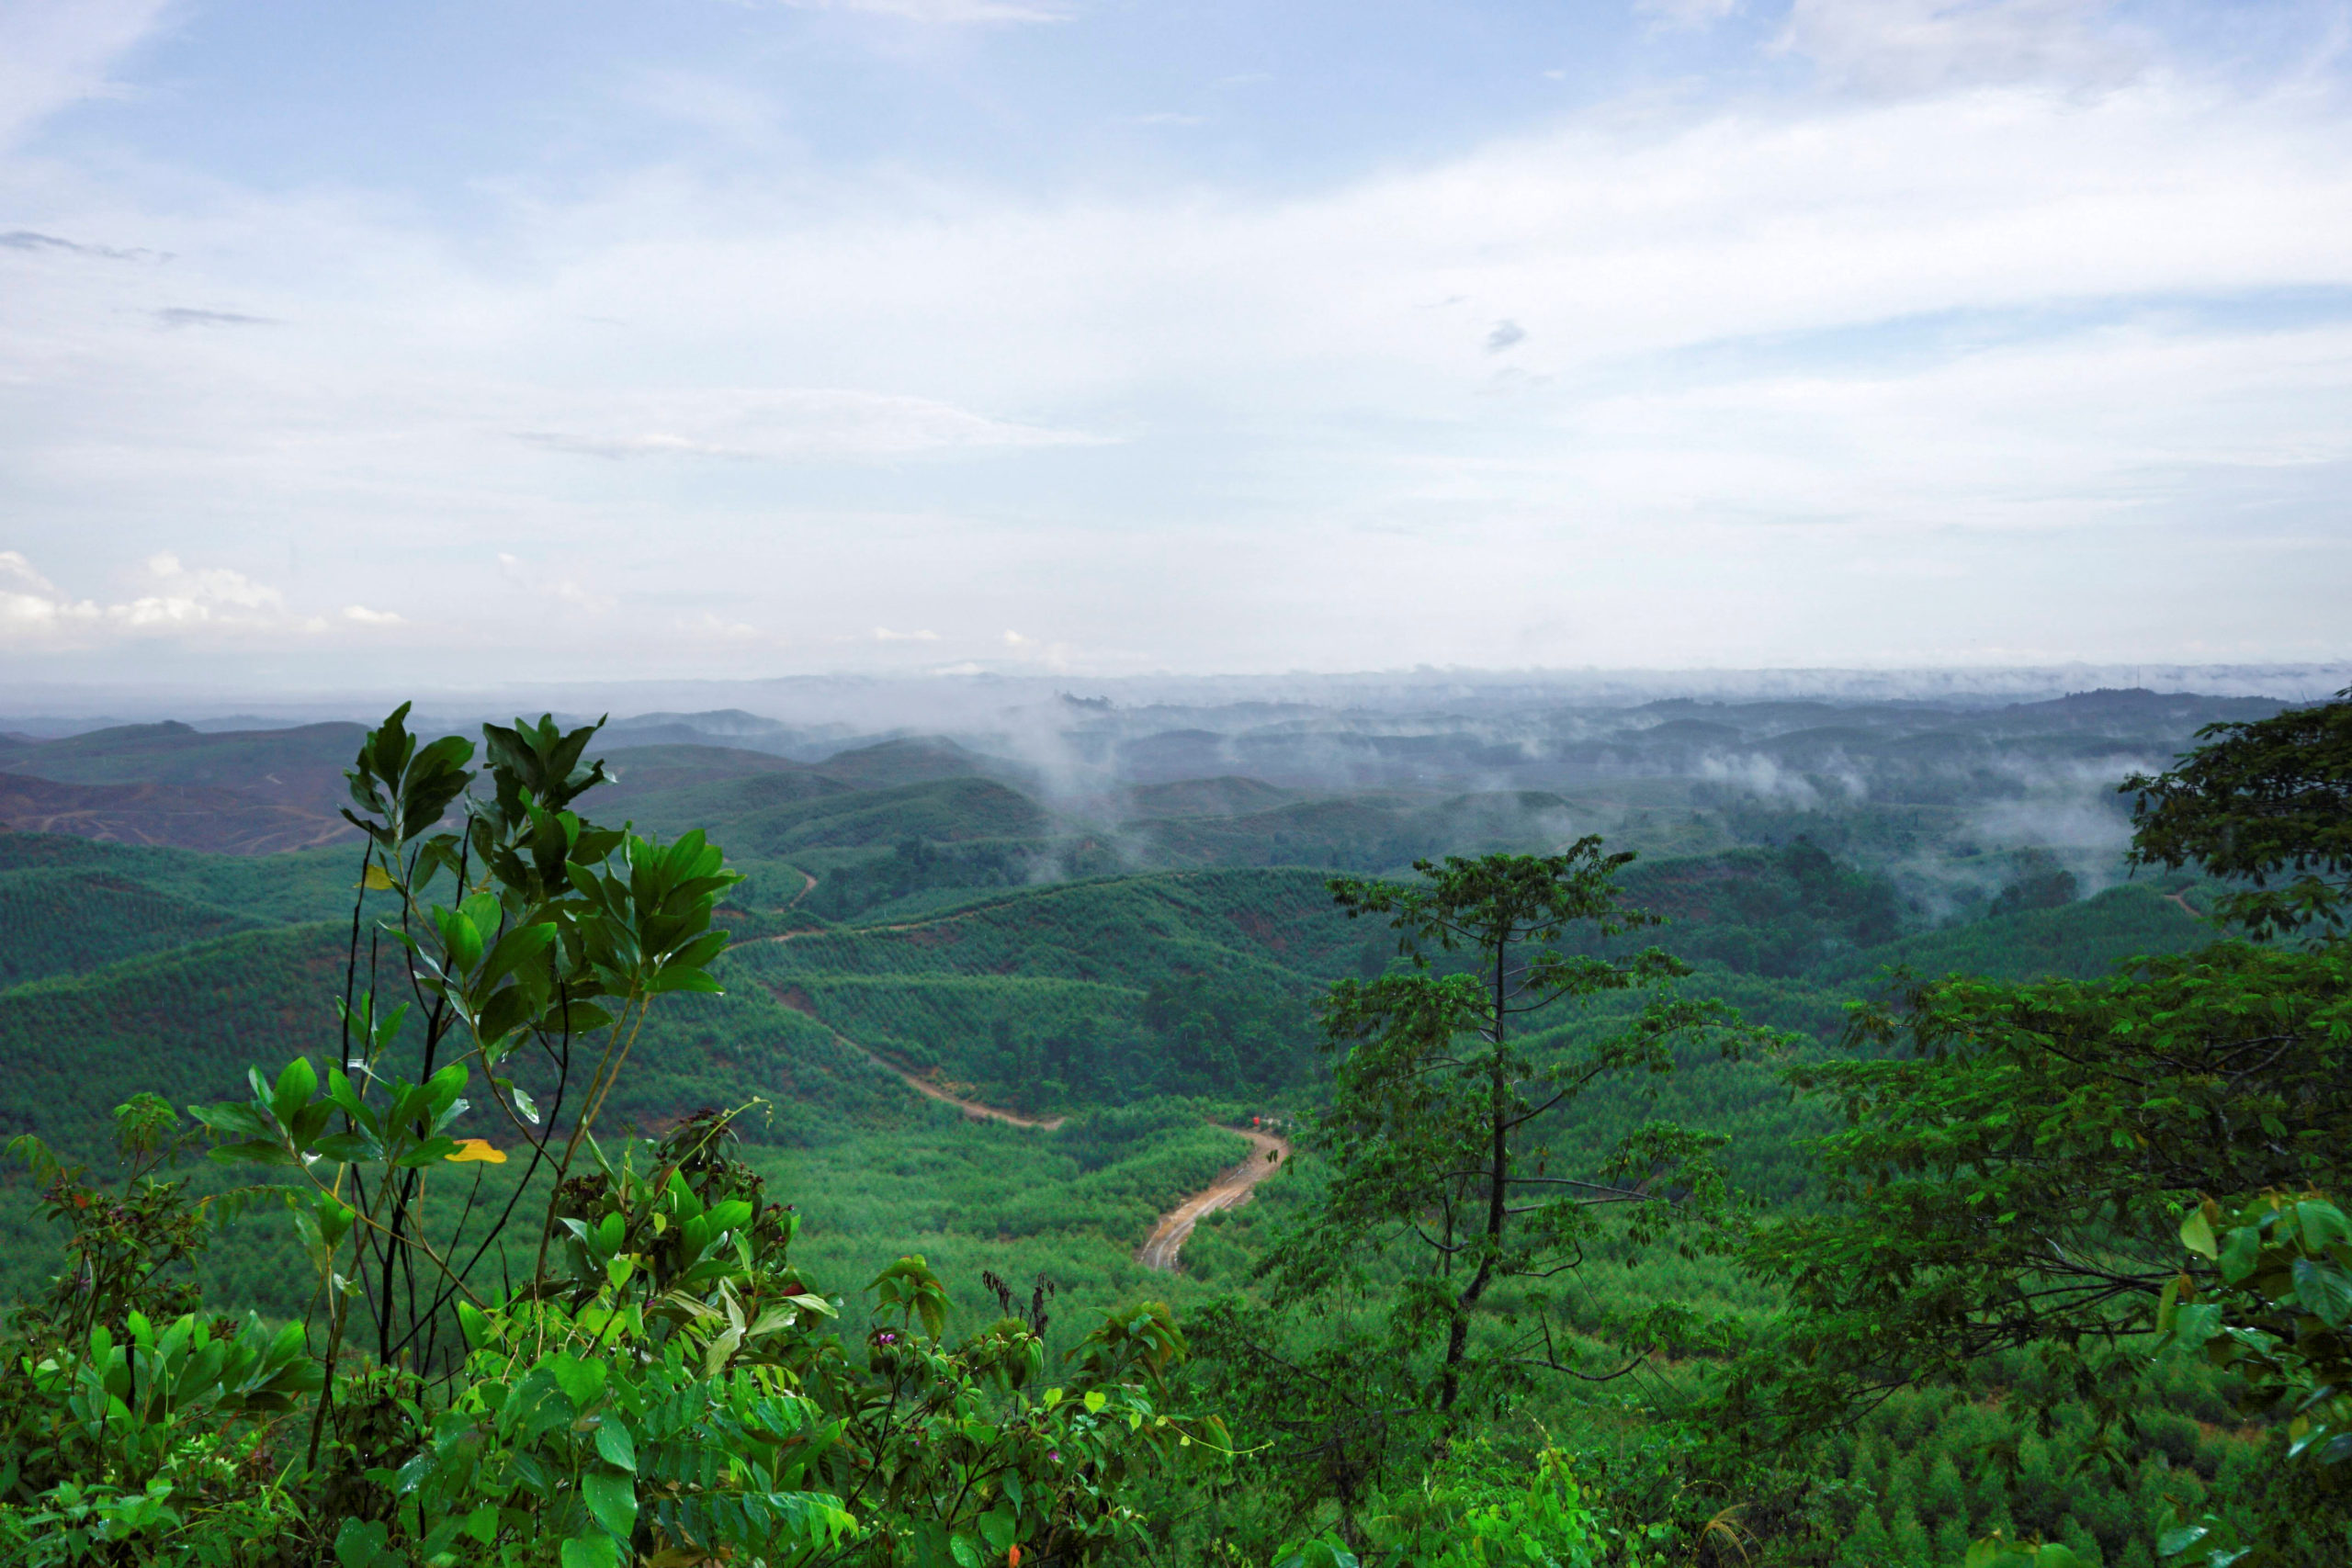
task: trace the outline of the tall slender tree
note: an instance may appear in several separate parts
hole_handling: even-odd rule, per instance
[[[1351,918],[1388,918],[1406,963],[1374,979],[1338,982],[1322,1007],[1326,1047],[1337,1055],[1330,1107],[1317,1119],[1307,1143],[1329,1170],[1311,1213],[1267,1265],[1291,1292],[1318,1291],[1374,1253],[1400,1245],[1416,1252],[1393,1322],[1406,1348],[1434,1355],[1429,1372],[1434,1405],[1450,1424],[1475,1383],[1498,1388],[1547,1371],[1605,1378],[1631,1369],[1633,1358],[1596,1371],[1571,1336],[1557,1289],[1612,1233],[1636,1247],[1655,1241],[1679,1224],[1719,1213],[1727,1191],[1712,1153],[1725,1140],[1653,1122],[1600,1150],[1586,1150],[1573,1122],[1578,1099],[1609,1080],[1671,1072],[1681,1046],[1706,1039],[1728,1055],[1760,1038],[1721,1003],[1676,994],[1688,966],[1657,948],[1613,957],[1606,950],[1657,919],[1624,906],[1615,876],[1633,859],[1587,837],[1558,855],[1499,854],[1416,863],[1416,885],[1340,877],[1329,886]]]

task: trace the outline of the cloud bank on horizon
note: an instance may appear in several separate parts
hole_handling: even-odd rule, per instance
[[[2291,660],[2343,658],[2352,584],[2352,106],[2341,7],[2296,0],[1643,0],[1620,9],[1480,0],[1108,5],[1107,0],[600,0],[374,8],[128,0],[17,0],[0,26],[0,662],[47,681],[210,678],[286,688],[500,671],[515,679],[977,669],[1080,671]]]

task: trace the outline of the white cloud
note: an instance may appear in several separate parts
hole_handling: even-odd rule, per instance
[[[614,609],[619,601],[614,595],[587,587],[573,574],[554,575],[541,571],[514,554],[500,551],[495,558],[503,577],[511,585],[532,595],[594,615]]]
[[[96,603],[70,601],[18,551],[0,551],[0,637],[40,637],[51,636],[76,624],[97,621],[102,614]]]
[[[105,609],[107,619],[137,632],[182,631],[201,628],[245,630],[322,629],[324,623],[317,618],[289,616],[281,592],[229,568],[186,568],[175,554],[164,551],[148,558],[144,573],[153,592]]]
[[[762,638],[764,635],[756,627],[747,623],[729,620],[710,612],[705,612],[699,615],[681,622],[681,627],[695,637],[738,642]]]
[[[1002,642],[1014,660],[1021,664],[1035,666],[1057,672],[1067,671],[1076,668],[1078,660],[1077,650],[1067,641],[1048,641],[1025,636],[1009,628],[1002,635]]]
[[[0,10],[0,146],[6,146],[21,130],[70,104],[88,98],[119,95],[123,90],[109,79],[108,70],[124,53],[153,33],[169,0],[13,0]]]
[[[833,389],[713,389],[656,395],[621,394],[600,400],[575,399],[568,408],[550,410],[551,428],[517,431],[516,440],[548,450],[607,458],[676,457],[797,459],[838,457],[876,459],[927,453],[1091,444],[1100,438],[987,417],[925,398]]]
[[[187,568],[174,552],[161,552],[146,559],[133,580],[146,591],[112,604],[67,597],[20,552],[0,550],[0,576],[18,586],[0,588],[0,635],[31,642],[84,646],[127,637],[186,635],[314,634],[328,628],[325,617],[289,612],[280,591],[229,568]]]
[[[877,626],[1053,626],[1060,659],[1150,668],[1918,657],[1986,642],[2101,654],[2193,624],[2253,649],[2337,637],[2352,556],[2331,490],[2352,427],[2352,118],[2332,93],[2139,68],[2136,42],[2096,6],[1804,3],[1785,36],[1854,95],[1640,98],[1572,113],[1460,152],[1270,192],[1134,179],[1036,198],[977,177],[646,162],[529,189],[483,185],[484,231],[437,231],[410,206],[308,186],[296,196],[85,171],[74,203],[24,209],[30,231],[174,252],[170,267],[63,264],[45,246],[0,250],[0,470],[49,571],[78,586],[167,541],[191,558],[260,561],[248,541],[281,528],[319,578],[283,579],[305,602],[435,604],[435,625],[500,628],[517,593],[475,569],[492,541],[546,616],[529,634],[543,669],[638,671],[650,641],[686,661],[753,626],[780,660],[922,656]],[[106,606],[0,572],[10,627],[105,619]],[[226,302],[288,324],[267,331],[155,331],[173,301]],[[209,624],[291,613],[153,581],[114,598],[203,606]],[[1853,601],[1858,560],[1883,579],[1938,583],[1903,609]],[[2261,549],[2294,558],[2274,588],[2211,586]],[[769,111],[746,98],[717,115],[749,137]],[[574,628],[556,609],[646,611]],[[1013,633],[997,658],[1049,657]]]
[[[2143,38],[2112,21],[2113,0],[1794,0],[1779,46],[1812,59],[1834,82],[1872,92],[1917,94],[1967,85],[2058,80],[2075,87],[2112,86],[2128,79],[2149,62],[2152,51]]]
[[[376,610],[361,604],[349,604],[343,609],[342,615],[345,620],[362,626],[386,627],[407,624],[405,618],[395,612]]]
[[[11,578],[27,587],[53,597],[59,592],[54,584],[38,571],[23,553],[13,550],[0,550],[0,575]]]

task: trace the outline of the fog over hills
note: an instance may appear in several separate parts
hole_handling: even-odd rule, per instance
[[[1422,855],[1557,845],[1591,831],[1652,857],[1702,855],[1805,837],[1893,876],[1920,919],[1985,904],[2047,860],[2088,892],[2120,877],[2129,808],[2114,786],[2130,773],[2165,768],[2205,724],[2255,718],[2352,682],[2347,665],[2110,671],[2070,669],[1896,671],[1527,672],[1453,671],[1099,681],[969,677],[833,679],[426,694],[412,722],[421,730],[474,731],[483,720],[546,707],[580,721],[608,714],[599,749],[619,778],[601,809],[662,833],[705,826],[738,857],[780,857],[823,885],[810,908],[842,919],[904,898],[1115,872],[1216,865],[1395,870]],[[360,696],[273,704],[244,694],[218,709],[130,724],[33,716],[0,719],[0,824],[126,843],[258,854],[346,841],[342,773],[371,713]],[[164,694],[105,693],[107,714],[142,714]]]

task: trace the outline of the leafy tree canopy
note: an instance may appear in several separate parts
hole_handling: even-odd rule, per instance
[[[2309,927],[2332,936],[2344,932],[2352,898],[2352,687],[2328,704],[2289,710],[2266,720],[2210,726],[2199,732],[2206,743],[2165,774],[2130,776],[2120,788],[2135,795],[2133,863],[2176,868],[2193,861],[2213,875],[2251,884],[2222,899],[2216,911],[2260,938]]]
[[[2344,1072],[2352,1032],[2352,953],[2301,953],[2233,941],[2108,980],[2012,985],[1958,976],[1907,987],[1893,1003],[1859,1010],[1847,1043],[1870,1056],[1792,1068],[1792,1086],[1830,1098],[1846,1124],[1815,1151],[1831,1208],[1762,1226],[1750,1250],[1751,1264],[1791,1292],[1800,1360],[1774,1364],[1764,1385],[1794,1404],[1781,1413],[1826,1421],[1856,1400],[1925,1378],[1967,1378],[1997,1352],[2039,1347],[2064,1370],[2052,1394],[2109,1398],[2137,1365],[2130,1356],[2089,1353],[2151,1328],[2163,1288],[2177,1270],[2177,1216],[2199,1193],[2301,1189],[2335,1179],[2352,1143],[2352,1078]]]

